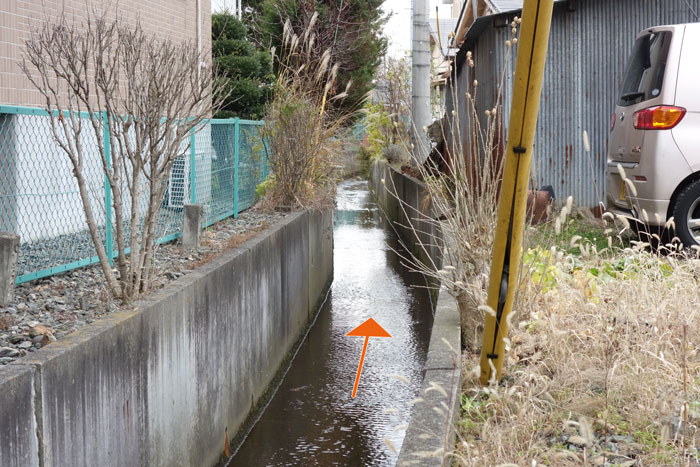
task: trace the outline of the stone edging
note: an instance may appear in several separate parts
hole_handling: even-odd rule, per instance
[[[396,466],[407,466],[411,465],[430,466],[452,465],[447,455],[454,450],[455,424],[459,412],[461,387],[460,322],[459,312],[454,298],[446,290],[441,289],[438,296],[427,359],[423,370],[424,378],[419,396],[422,400],[415,404]]]

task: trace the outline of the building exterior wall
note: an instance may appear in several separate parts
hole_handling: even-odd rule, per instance
[[[688,6],[700,12],[700,0],[615,0],[588,0],[576,4],[575,9],[569,9],[566,4],[555,4],[535,145],[533,176],[536,187],[551,185],[559,202],[571,195],[579,206],[593,207],[603,200],[607,145],[611,119],[627,60],[638,32],[651,26],[692,22],[696,20]],[[499,15],[485,21],[491,21],[477,37],[468,37],[464,47],[474,54],[475,69],[464,66],[464,54],[459,54],[455,82],[448,84],[447,115],[454,109],[460,116],[461,135],[467,135],[464,99],[466,90],[473,92],[472,80],[478,80],[477,102],[478,112],[482,119],[485,111],[495,105],[500,77],[505,76],[504,95],[498,110],[504,121],[503,137],[507,132],[507,117],[509,112],[515,57],[502,76],[507,57],[505,43],[510,37],[510,27],[500,27],[511,20],[510,15]],[[583,134],[584,130],[589,134],[590,152],[585,152]]]
[[[32,30],[46,21],[55,21],[63,12],[69,20],[81,22],[86,18],[86,3],[98,13],[109,7],[112,18],[118,13],[129,23],[133,24],[138,20],[146,32],[161,35],[176,40],[197,40],[197,0],[122,0],[118,2],[109,0],[0,0],[0,105],[12,105],[38,107],[43,105],[42,98],[19,68],[22,55],[23,44]],[[203,50],[208,50],[211,45],[211,12],[210,0],[199,0],[201,24],[201,42]]]

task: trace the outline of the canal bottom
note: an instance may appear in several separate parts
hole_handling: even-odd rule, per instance
[[[412,400],[416,397],[422,381],[422,370],[426,357],[433,316],[430,295],[423,276],[404,267],[398,253],[400,246],[392,229],[381,215],[364,181],[347,181],[339,185],[334,218],[334,281],[327,299],[280,385],[260,418],[226,465],[235,466],[283,466],[292,465],[315,466],[375,466],[394,465],[405,434],[405,426],[410,418]],[[369,318],[376,320],[392,337],[388,338],[372,337],[369,341],[356,399],[351,396],[364,341],[363,337],[346,337],[347,333]]]

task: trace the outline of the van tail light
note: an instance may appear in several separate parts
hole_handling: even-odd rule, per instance
[[[614,112],[612,115],[610,131],[612,132],[614,129],[616,121],[616,115]]]
[[[642,130],[665,130],[674,128],[682,119],[687,111],[684,108],[672,106],[657,106],[641,110],[635,113],[633,117],[633,122],[634,128]]]

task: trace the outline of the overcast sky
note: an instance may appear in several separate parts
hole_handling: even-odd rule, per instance
[[[385,33],[390,41],[389,54],[396,57],[402,57],[411,47],[411,0],[386,0],[383,5],[383,8],[387,13],[392,11],[393,15],[385,27]],[[442,0],[430,0],[430,17],[434,19],[436,6],[440,7],[440,16],[445,18],[450,17],[452,4],[442,4]],[[235,0],[211,0],[212,11],[218,11],[225,8],[233,9],[235,5]],[[246,1],[242,1],[245,8]]]
[[[390,41],[388,54],[399,58],[405,55],[411,49],[411,29],[412,25],[411,18],[412,2],[409,0],[386,0],[383,5],[384,11],[394,13],[385,27],[385,33]],[[439,13],[441,18],[447,18],[451,16],[452,4],[442,4],[442,0],[430,0],[430,5],[429,10],[431,19],[435,17],[435,7],[439,6]]]

